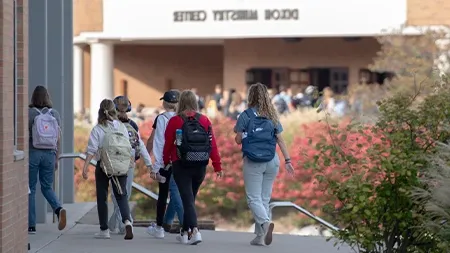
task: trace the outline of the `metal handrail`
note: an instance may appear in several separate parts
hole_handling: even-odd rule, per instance
[[[137,183],[133,182],[132,187],[143,194],[155,200],[158,200],[158,195],[141,185]],[[59,155],[59,160],[65,159],[69,159],[69,158],[73,159],[77,158],[81,159],[85,161],[87,157],[86,154],[82,153],[64,153]],[[54,189],[57,194],[58,194],[61,198],[62,194],[60,187],[59,170],[55,171],[55,178],[59,179],[57,180],[54,179]],[[94,159],[90,160],[90,165],[96,166],[98,162]],[[53,223],[55,223],[56,217],[57,216],[53,215]]]
[[[272,217],[273,209],[277,207],[292,207],[314,220],[320,223],[326,227],[330,229],[336,231],[341,230],[337,227],[317,216],[316,216],[307,210],[303,208],[292,202],[284,201],[277,201],[269,203],[270,217]],[[154,200],[158,200],[158,195],[141,185],[137,183],[133,182],[132,187],[136,190],[149,197],[153,198]],[[64,153],[59,156],[59,160],[71,158],[73,159],[77,158],[81,159],[85,161],[87,156],[83,153]],[[59,191],[59,170],[55,172],[56,176],[58,173],[58,180],[54,180],[54,184],[55,190],[60,196],[62,195]],[[96,160],[91,160],[90,163],[91,165],[96,166],[97,162]],[[53,222],[55,222],[55,214],[53,217]]]
[[[316,216],[307,210],[303,208],[292,202],[284,201],[277,201],[275,202],[271,202],[269,205],[270,214],[270,218],[272,218],[272,213],[274,208],[277,207],[292,207],[304,214],[310,218],[320,223],[326,227],[330,229],[336,231],[337,231],[341,230],[337,227],[317,216]]]

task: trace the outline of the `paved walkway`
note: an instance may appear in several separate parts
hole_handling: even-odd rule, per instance
[[[77,221],[82,217],[84,212],[92,207],[92,204],[87,203],[82,206],[78,204],[71,206],[66,206],[70,215],[67,226],[64,231],[58,231],[55,224],[37,224],[38,233],[34,235],[29,235],[29,240],[31,244],[31,250],[28,252],[37,253],[113,253],[156,252],[177,252],[181,250],[187,253],[205,252],[216,253],[226,252],[267,253],[275,252],[290,253],[308,252],[309,253],[348,253],[353,252],[347,247],[343,247],[339,250],[333,246],[333,242],[326,242],[326,238],[311,236],[305,237],[299,236],[275,234],[273,244],[268,247],[262,247],[252,246],[248,243],[253,239],[253,233],[234,232],[202,231],[202,235],[204,242],[196,246],[188,246],[179,244],[176,240],[174,234],[166,234],[166,239],[154,239],[147,235],[144,228],[135,228],[135,238],[130,241],[125,241],[121,235],[112,235],[111,240],[101,240],[93,238],[93,234],[99,230],[98,225],[94,225],[78,224]]]

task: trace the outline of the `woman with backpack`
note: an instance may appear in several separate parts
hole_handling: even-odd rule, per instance
[[[175,115],[175,111],[177,107],[179,96],[179,92],[175,90],[171,90],[164,93],[163,97],[159,100],[163,100],[162,105],[165,111],[157,116],[152,127],[154,129],[152,133],[154,137],[153,139],[149,139],[147,146],[152,146],[151,151],[152,149],[155,159],[155,165],[150,175],[152,179],[158,180],[158,175],[167,179],[163,183],[159,179],[158,188],[158,196],[156,214],[156,226],[152,225],[147,228],[147,233],[156,238],[164,238],[165,228],[171,227],[176,212],[177,214],[181,225],[183,221],[183,209],[179,192],[176,184],[173,178],[172,172],[172,168],[164,166],[163,157],[163,150],[165,142],[164,134],[169,120]],[[166,213],[167,199],[170,191],[170,202]]]
[[[126,126],[131,146],[135,155],[135,161],[139,160],[141,155],[142,156],[147,167],[150,173],[153,170],[151,158],[146,148],[144,143],[140,137],[138,125],[133,120],[129,119],[127,113],[132,110],[131,103],[127,97],[123,96],[117,96],[113,101],[116,107],[118,114],[118,119]],[[121,234],[125,234],[125,226],[122,222],[122,218],[120,214],[120,210],[113,192],[111,192],[111,198],[113,202],[114,206],[114,210],[112,215],[108,223],[110,231],[115,231],[117,225],[119,230],[118,233]],[[131,195],[133,179],[134,179],[135,163],[130,163],[130,168],[127,174],[127,184],[126,182],[127,199],[129,200]],[[130,214],[130,219],[131,223],[134,222]]]
[[[205,116],[198,112],[198,106],[195,94],[192,91],[186,90],[181,93],[177,110],[176,115],[169,120],[165,133],[165,142],[163,152],[163,157],[164,165],[169,166],[172,162],[172,172],[180,193],[184,211],[183,225],[177,240],[184,244],[195,245],[203,241],[198,229],[196,209],[195,208],[195,199],[199,189],[205,177],[206,171],[206,167],[211,157],[213,168],[218,178],[222,177],[223,173],[222,171],[220,157],[213,132],[210,120]]]
[[[43,86],[37,86],[33,92],[28,112],[29,118],[29,190],[29,211],[28,222],[29,226],[28,230],[29,234],[36,234],[36,219],[35,202],[36,186],[39,178],[42,193],[45,198],[52,208],[58,219],[58,229],[63,230],[66,225],[66,211],[61,205],[53,189],[54,172],[58,167],[59,156],[61,148],[60,142],[61,130],[61,119],[59,114],[56,110],[52,108],[52,103],[47,89]]]
[[[95,238],[102,239],[110,239],[110,231],[108,227],[108,203],[107,203],[109,183],[111,181],[113,192],[119,208],[123,223],[125,224],[125,240],[129,240],[133,239],[133,231],[127,193],[127,174],[130,167],[134,167],[134,153],[130,143],[127,129],[125,125],[117,119],[117,114],[116,107],[113,101],[105,98],[101,103],[98,113],[98,123],[91,131],[88,143],[86,160],[84,164],[82,175],[84,179],[88,179],[88,167],[91,160],[95,157],[97,161],[95,170],[95,174],[97,205],[100,227],[100,231],[95,234]]]
[[[255,223],[255,231],[256,237],[251,241],[251,245],[270,245],[272,241],[272,233],[275,226],[270,220],[269,202],[271,198],[273,184],[279,170],[280,164],[279,158],[276,151],[276,145],[278,144],[285,159],[285,166],[288,173],[293,176],[294,170],[284,140],[281,135],[283,128],[279,120],[276,109],[272,103],[266,86],[260,83],[250,85],[248,93],[248,109],[243,112],[239,117],[236,123],[234,130],[236,134],[235,140],[237,144],[242,144],[244,182],[246,195],[249,207],[252,212]]]

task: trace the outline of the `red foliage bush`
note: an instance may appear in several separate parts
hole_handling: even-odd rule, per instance
[[[242,159],[241,146],[236,144],[234,140],[235,135],[233,129],[235,121],[225,118],[212,120],[217,143],[222,160],[222,166],[224,170],[224,175],[223,179],[217,179],[212,167],[208,167],[206,177],[198,196],[197,203],[201,215],[215,216],[219,214],[228,215],[235,215],[248,210],[245,194],[242,170]],[[277,150],[281,163],[279,175],[273,186],[273,200],[288,200],[296,203],[319,215],[323,203],[331,199],[326,194],[315,178],[315,173],[312,168],[307,168],[303,165],[312,161],[319,153],[315,146],[322,140],[326,140],[329,144],[331,140],[326,123],[313,122],[298,127],[298,134],[292,143],[290,150],[292,161],[296,168],[295,176],[291,177],[286,174],[283,157],[279,149]],[[362,158],[366,156],[367,148],[375,142],[380,141],[372,134],[374,139],[369,142],[366,136],[371,136],[367,129],[364,133],[343,131],[349,122],[342,122],[339,127],[343,132],[335,136],[339,141],[343,139],[342,135],[346,134],[347,138],[341,144],[343,152]],[[81,176],[82,161],[76,161],[76,177],[77,201],[95,201],[95,186],[93,168],[91,168],[89,181],[84,181]],[[157,183],[150,179],[143,161],[138,161],[134,181],[157,193]],[[89,131],[82,129],[77,129],[75,133],[76,152],[85,152]],[[142,139],[146,143],[152,131],[152,121],[147,121],[140,125],[140,131]],[[328,175],[335,174],[345,179],[340,173],[343,165],[332,164],[327,166],[325,171]],[[147,201],[148,199],[142,196],[134,195],[133,199],[139,201]],[[319,163],[324,166],[324,159],[319,159]]]
[[[303,125],[301,127],[302,136],[295,138],[290,149],[292,161],[296,168],[296,172],[294,177],[287,177],[282,175],[286,173],[282,165],[280,172],[281,179],[274,186],[273,198],[290,200],[314,213],[319,216],[322,212],[322,207],[334,198],[326,193],[325,189],[326,185],[318,183],[316,179],[317,174],[313,168],[304,165],[316,162],[318,167],[322,168],[322,172],[325,177],[332,177],[344,181],[348,176],[344,171],[352,170],[361,172],[362,170],[366,170],[366,176],[370,176],[369,170],[376,161],[367,161],[368,157],[367,150],[377,144],[384,144],[381,140],[381,135],[372,133],[369,126],[358,131],[348,129],[349,121],[342,121],[339,125],[332,127],[324,122],[316,122]],[[321,154],[317,147],[319,143],[333,144],[340,147],[340,151],[347,156],[358,159],[362,162],[349,167],[347,162],[338,163]],[[339,207],[340,203],[336,201],[335,206]]]

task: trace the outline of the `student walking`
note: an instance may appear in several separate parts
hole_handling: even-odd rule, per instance
[[[235,140],[237,144],[242,144],[242,149],[244,162],[243,167],[245,191],[249,207],[252,212],[255,223],[255,232],[256,236],[251,242],[252,245],[270,245],[272,242],[272,233],[275,225],[270,221],[269,204],[271,197],[273,184],[279,170],[280,164],[279,158],[276,152],[276,145],[278,144],[285,159],[285,164],[287,172],[293,176],[294,170],[284,140],[281,135],[283,128],[279,120],[276,109],[272,103],[266,86],[260,83],[250,85],[248,93],[248,104],[249,108],[240,115],[236,123],[234,130],[236,134]]]
[[[114,102],[108,99],[104,99],[101,103],[98,113],[98,123],[91,131],[88,143],[87,152],[87,157],[83,169],[82,175],[84,179],[88,179],[88,167],[91,160],[95,157],[98,162],[96,166],[95,173],[97,205],[100,227],[100,231],[95,234],[95,238],[106,239],[110,239],[110,231],[108,228],[108,210],[107,199],[109,184],[110,180],[112,183],[112,187],[120,212],[125,228],[125,240],[129,240],[133,239],[133,231],[127,193],[127,175],[129,168],[134,166],[134,156],[126,126],[117,119],[117,113]]]
[[[163,152],[163,159],[166,166],[172,162],[172,167],[174,179],[178,187],[183,205],[184,213],[183,224],[180,235],[177,236],[177,240],[184,244],[195,245],[203,241],[198,228],[195,201],[198,191],[205,177],[206,171],[206,167],[211,157],[213,167],[218,177],[222,177],[222,171],[220,157],[213,132],[210,120],[205,116],[198,112],[198,106],[196,96],[192,91],[186,90],[181,93],[176,115],[169,120],[165,133],[165,142]]]
[[[52,108],[52,103],[47,89],[43,86],[37,86],[33,92],[28,113],[29,119],[29,203],[28,230],[29,234],[36,234],[36,217],[35,202],[36,186],[39,178],[42,193],[58,218],[58,229],[63,230],[66,225],[66,211],[61,205],[53,189],[54,173],[58,168],[58,163],[61,147],[60,143],[61,133],[61,119],[59,114],[56,110]]]
[[[154,138],[147,143],[147,146],[152,145],[152,149],[155,159],[155,165],[151,173],[151,178],[159,181],[158,188],[159,186],[156,215],[156,226],[152,225],[147,228],[147,233],[157,238],[164,238],[164,226],[167,227],[164,221],[166,210],[167,200],[169,193],[169,187],[171,192],[171,196],[169,205],[169,209],[173,216],[171,219],[172,221],[176,211],[177,213],[181,224],[182,220],[183,211],[180,197],[175,183],[172,178],[172,168],[169,166],[164,166],[163,157],[163,150],[165,142],[164,134],[169,120],[175,115],[175,111],[177,107],[179,96],[179,92],[175,90],[171,90],[164,93],[163,97],[159,100],[163,100],[162,105],[165,111],[157,116],[153,125]],[[166,179],[163,181],[158,179],[162,178],[162,177]]]
[[[117,96],[113,101],[116,107],[118,114],[118,118],[125,126],[128,132],[128,135],[133,152],[135,154],[134,161],[140,160],[140,156],[142,156],[147,167],[150,173],[152,170],[152,163],[151,158],[146,148],[144,143],[140,137],[139,129],[136,123],[132,120],[128,118],[127,113],[131,111],[132,108],[131,103],[127,97],[123,96]],[[118,234],[125,234],[125,226],[122,222],[122,218],[120,212],[118,204],[113,192],[111,192],[111,198],[113,202],[114,206],[114,210],[112,215],[108,223],[109,229],[113,233],[116,229],[118,226]],[[135,163],[130,163],[130,167],[127,174],[126,190],[127,194],[127,199],[129,200],[131,195],[133,179],[134,179]],[[130,222],[133,223],[133,220],[130,214]]]

